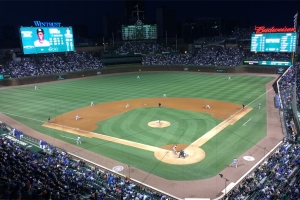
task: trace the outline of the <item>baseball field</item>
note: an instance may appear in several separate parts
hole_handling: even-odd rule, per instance
[[[144,171],[169,180],[196,180],[214,177],[230,164],[234,157],[238,157],[250,149],[266,136],[266,84],[275,78],[268,76],[240,75],[233,75],[229,81],[227,74],[214,74],[179,72],[140,72],[134,73],[118,74],[40,84],[36,91],[33,86],[10,87],[0,90],[0,112],[39,132],[71,144],[76,144],[76,138],[80,135],[82,143],[80,147]],[[179,154],[175,154],[171,148],[176,144],[178,145],[177,151],[184,149],[186,153],[186,158],[178,158]],[[205,108],[206,104],[210,105],[210,109]],[[79,120],[75,119],[76,115],[80,116]],[[163,94],[167,94],[167,98],[163,98]],[[262,106],[259,110],[258,106],[259,102]],[[92,101],[96,104],[90,107]],[[246,109],[241,109],[244,103]],[[55,140],[49,142],[55,145]],[[162,107],[157,107],[160,102]],[[51,121],[47,122],[50,116]],[[136,79],[139,74],[140,79]],[[126,104],[130,105],[126,109]]]

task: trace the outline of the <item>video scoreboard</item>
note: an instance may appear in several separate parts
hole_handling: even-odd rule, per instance
[[[33,54],[46,53],[67,52],[74,51],[74,43],[72,27],[20,27],[20,33],[23,51],[24,54]]]
[[[296,52],[297,33],[291,32],[293,33],[268,33],[256,34],[252,34],[250,51],[253,52]]]
[[[152,25],[147,25],[143,24],[140,20],[138,20],[135,25],[131,25],[127,26],[122,25],[122,39],[125,40],[138,40],[157,39],[157,29],[156,24]]]

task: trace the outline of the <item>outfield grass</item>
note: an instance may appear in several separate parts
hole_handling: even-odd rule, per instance
[[[233,76],[229,81],[226,74],[206,74],[183,72],[142,72],[138,73],[119,74],[67,81],[59,81],[39,86],[40,90],[34,90],[34,86],[11,88],[0,90],[0,111],[36,130],[64,141],[75,144],[74,140],[61,137],[61,135],[75,138],[74,135],[40,126],[50,117],[53,118],[62,114],[82,107],[89,106],[90,102],[101,103],[127,99],[150,98],[162,97],[165,92],[168,97],[201,98],[217,100],[241,104],[249,104],[254,109],[239,121],[221,132],[201,147],[206,153],[205,159],[195,164],[180,166],[172,165],[160,162],[153,156],[153,152],[138,150],[134,148],[97,139],[82,138],[83,142],[82,147],[122,162],[168,179],[181,180],[194,180],[214,176],[232,162],[233,157],[237,157],[254,145],[266,135],[266,124],[265,95],[262,95],[266,90],[265,84],[274,78],[269,77],[255,76]],[[172,143],[190,143],[220,122],[206,114],[170,109],[164,113],[154,108],[140,108],[99,123],[96,132],[103,133],[118,137],[156,146],[161,146]],[[172,123],[170,127],[155,131],[142,124],[151,118],[156,119],[156,115],[162,115]],[[173,133],[173,137],[165,137],[164,133]],[[262,109],[257,109],[258,102],[262,103]],[[258,101],[250,103],[261,95]],[[141,79],[137,80],[136,75],[140,75]],[[55,144],[55,139],[48,143]],[[191,134],[186,135],[187,131]],[[246,126],[242,125],[247,122]]]

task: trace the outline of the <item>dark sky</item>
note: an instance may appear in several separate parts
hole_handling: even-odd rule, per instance
[[[16,1],[12,0],[8,1],[0,1],[0,26],[9,24],[17,26],[34,26],[33,20],[52,22],[61,22],[62,26],[66,26],[80,24],[84,24],[88,26],[90,36],[103,32],[102,23],[102,16],[107,15],[120,15],[122,10],[121,5],[121,1],[114,0],[108,1],[100,0],[88,1],[90,0],[82,1],[71,0],[59,1],[54,0],[50,1],[43,0],[29,1]],[[297,11],[298,2],[294,0],[276,1],[265,0],[259,1],[255,0],[217,1],[212,0],[208,1],[201,0],[173,1],[167,0],[163,1],[153,0],[154,1],[146,0],[146,4],[145,17],[155,21],[156,6],[165,5],[176,10],[177,19],[181,21],[187,18],[214,17],[219,17],[231,19],[249,19],[252,25],[257,25],[274,26],[279,27],[284,26],[293,27],[293,18]]]

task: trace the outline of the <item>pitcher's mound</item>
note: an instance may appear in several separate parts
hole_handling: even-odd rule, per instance
[[[148,123],[148,126],[155,128],[162,128],[170,126],[171,123],[170,122],[161,120],[162,121],[155,120],[157,121],[152,121]]]

